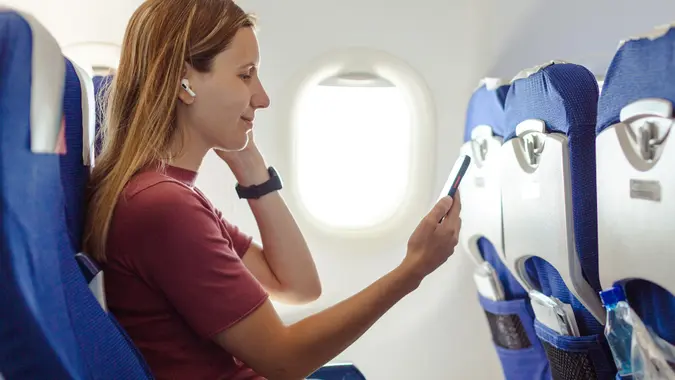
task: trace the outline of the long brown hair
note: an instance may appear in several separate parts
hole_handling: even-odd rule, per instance
[[[238,30],[245,27],[254,27],[255,22],[253,16],[246,13],[231,0],[146,0],[133,14],[126,29],[118,68],[110,85],[99,94],[104,112],[101,131],[103,144],[101,153],[91,174],[87,199],[88,206],[83,244],[85,251],[100,262],[105,262],[107,238],[115,208],[121,193],[127,183],[139,170],[152,163],[165,164],[170,158],[170,144],[176,132],[176,109],[182,76],[187,61],[196,71],[208,72],[216,55],[227,49]]]

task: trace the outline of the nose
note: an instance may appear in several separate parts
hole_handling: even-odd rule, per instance
[[[270,99],[264,88],[259,81],[256,87],[251,99],[251,105],[253,109],[268,108],[270,105]]]

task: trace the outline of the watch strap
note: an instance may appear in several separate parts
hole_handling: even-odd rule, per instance
[[[283,187],[281,179],[275,169],[271,165],[268,169],[269,179],[263,183],[249,186],[243,186],[239,184],[236,185],[236,190],[240,199],[258,199],[265,195],[275,191],[281,190]]]

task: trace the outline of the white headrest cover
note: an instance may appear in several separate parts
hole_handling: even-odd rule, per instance
[[[487,77],[481,79],[476,89],[480,88],[484,86],[485,86],[487,90],[492,91],[496,90],[497,89],[501,86],[505,84],[507,84],[508,83],[501,78]]]
[[[531,68],[525,69],[518,73],[511,81],[512,83],[517,80],[527,78],[536,73],[551,65],[556,64],[564,64],[568,62],[560,60],[553,60],[548,62]]]
[[[63,110],[63,94],[65,82],[65,62],[58,44],[51,34],[30,14],[16,10],[0,7],[0,11],[12,11],[17,13],[28,23],[32,33],[32,53],[31,72],[32,76],[30,116],[31,136],[31,151],[35,153],[56,153],[65,154],[65,125],[62,114]]]
[[[617,49],[621,48],[626,42],[631,41],[643,39],[647,39],[654,40],[659,38],[663,36],[671,29],[675,27],[675,23],[670,23],[672,24],[668,24],[657,26],[652,30],[644,34],[631,37],[625,40],[621,40]]]

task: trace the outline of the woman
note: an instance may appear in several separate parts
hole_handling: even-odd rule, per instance
[[[103,150],[91,176],[85,247],[105,268],[108,305],[143,354],[156,376],[161,379],[300,379],[331,360],[363,334],[382,315],[452,255],[460,225],[460,202],[444,197],[422,221],[409,240],[407,254],[401,265],[356,295],[328,309],[290,326],[284,326],[267,296],[291,303],[306,303],[319,297],[321,290],[315,265],[302,235],[278,191],[279,186],[253,141],[249,139],[256,110],[268,107],[270,101],[258,78],[259,51],[252,18],[230,0],[148,0],[133,14],[125,34],[120,63],[108,96]],[[193,184],[204,155],[214,148],[236,176],[241,196],[247,199],[261,231],[261,246],[222,216]],[[262,185],[263,191],[256,194],[253,185]]]

